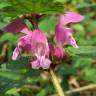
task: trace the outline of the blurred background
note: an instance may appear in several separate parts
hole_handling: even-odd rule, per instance
[[[68,96],[96,96],[96,85],[95,87],[96,81],[96,0],[56,0],[63,4],[64,8],[64,12],[69,11],[74,11],[79,13],[86,17],[85,18],[83,22],[76,24],[72,24],[71,26],[74,30],[74,34],[73,34],[78,44],[79,48],[80,49],[75,49],[68,45],[65,49],[68,54],[69,54],[70,58],[68,60],[61,62],[61,64],[57,67],[56,72],[57,75],[60,80],[63,89],[67,92],[72,89],[79,88],[83,86],[94,85],[91,89],[78,92],[69,92]],[[32,70],[28,64],[28,58],[27,54],[24,53],[21,59],[16,61],[12,61],[11,59],[12,53],[14,49],[16,46],[17,40],[20,36],[20,32],[14,33],[8,33],[0,31],[0,96],[57,96],[56,91],[55,91],[53,86],[50,81],[50,78],[46,78],[49,76],[46,72],[41,72],[41,70]],[[49,35],[50,39],[54,34],[54,30],[55,26],[57,23],[57,15],[51,14],[51,11],[50,14],[43,16],[38,20],[40,28]],[[6,3],[7,0],[1,1],[3,0],[0,0],[0,9],[1,10],[6,7],[6,14],[4,12],[4,15],[0,10],[0,25],[0,29],[3,28],[9,22],[14,19],[16,15],[14,10],[12,12],[5,6],[8,6],[8,2]],[[32,28],[32,27],[31,23],[27,20],[25,20],[25,22],[28,26],[28,27]],[[9,13],[13,13],[11,15],[7,14],[8,13],[7,11],[9,11]],[[58,11],[59,6],[56,10]],[[19,10],[21,9],[18,6]],[[27,5],[27,3],[24,4]]]

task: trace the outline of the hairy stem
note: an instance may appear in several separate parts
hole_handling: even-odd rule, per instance
[[[55,88],[56,89],[59,96],[66,96],[63,90],[64,89],[62,89],[57,77],[56,76],[53,70],[51,69],[50,68],[50,73],[52,82]]]

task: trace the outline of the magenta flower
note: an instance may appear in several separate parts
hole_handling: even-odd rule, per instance
[[[74,48],[78,48],[78,45],[77,45],[75,40],[73,36],[72,37],[73,30],[69,28],[61,26],[62,25],[57,25],[55,30],[57,31],[55,31],[56,33],[55,32],[56,36],[57,44],[61,46],[64,44],[69,44],[73,46]]]
[[[10,31],[14,32],[19,31],[21,32],[26,34],[25,35],[19,38],[17,45],[17,46],[14,51],[13,54],[12,58],[13,60],[17,60],[20,56],[21,52],[21,50],[24,50],[28,52],[37,59],[30,61],[30,62],[32,66],[32,68],[36,69],[40,68],[40,67],[44,69],[48,69],[50,67],[51,61],[49,59],[49,48],[46,36],[45,36],[44,32],[40,31],[42,30],[37,29],[32,32],[32,31],[28,29],[26,25],[19,19],[16,20],[11,23],[12,24],[6,25],[8,26],[2,29],[7,32],[12,32]]]
[[[56,26],[55,31],[57,43],[58,45],[62,46],[62,45],[67,43],[67,44],[71,45],[75,48],[78,48],[78,45],[77,45],[75,40],[73,36],[72,37],[73,30],[70,28],[64,26],[70,23],[74,23],[82,21],[84,18],[85,17],[74,12],[68,12],[65,14],[60,16],[59,21],[59,22]]]
[[[65,54],[64,53],[63,44],[67,44],[71,45],[75,48],[79,48],[78,47],[74,38],[72,35],[73,31],[71,28],[66,27],[66,25],[70,23],[74,23],[82,21],[84,18],[84,17],[74,12],[68,12],[64,15],[62,15],[59,17],[59,21],[57,25],[56,26],[55,30],[56,40],[56,44],[52,45],[54,44],[48,44],[47,38],[45,34],[40,29],[36,29],[33,31],[32,31],[29,29],[28,28],[21,19],[17,19],[12,22],[9,24],[4,28],[2,30],[6,32],[20,32],[24,34],[24,35],[19,38],[18,41],[17,46],[13,52],[12,59],[12,60],[16,60],[20,58],[22,51],[23,50],[27,51],[32,57],[30,60],[30,65],[31,63],[32,68],[37,69],[41,68],[44,69],[48,69],[50,67],[51,61],[49,59],[49,55],[56,57],[60,59],[62,59],[63,58]]]

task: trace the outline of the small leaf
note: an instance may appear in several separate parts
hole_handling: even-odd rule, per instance
[[[43,18],[42,22],[41,20],[39,26],[43,31],[48,32],[53,31],[55,27],[57,19],[56,16],[51,16],[49,17],[50,16]]]
[[[16,88],[12,88],[8,90],[5,94],[8,95],[20,96],[19,93],[18,93]]]

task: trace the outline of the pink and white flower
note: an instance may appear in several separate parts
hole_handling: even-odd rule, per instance
[[[74,12],[67,12],[66,14],[62,15],[59,17],[59,21],[57,25],[56,24],[55,32],[56,38],[58,45],[62,46],[62,45],[67,43],[67,44],[71,45],[75,48],[78,48],[78,45],[77,45],[75,40],[73,36],[72,37],[73,30],[70,28],[66,27],[67,24],[72,23],[76,23],[82,21],[84,18],[85,17]]]
[[[30,62],[32,66],[32,68],[36,69],[40,68],[40,67],[44,69],[48,69],[50,67],[51,61],[49,59],[49,48],[47,40],[47,38],[44,33],[45,32],[40,31],[42,30],[36,29],[32,32],[30,29],[29,31],[28,27],[21,21],[23,20],[18,19],[12,22],[12,23],[8,25],[4,28],[3,27],[3,31],[10,32],[14,32],[18,31],[24,33],[24,36],[20,37],[18,41],[17,46],[14,51],[13,54],[12,58],[13,60],[17,60],[20,56],[21,52],[21,50],[24,50],[28,52],[35,57],[36,57],[36,60]]]
[[[76,23],[82,21],[84,18],[85,17],[74,12],[67,12],[66,14],[62,15],[60,15],[58,23],[55,28],[56,44],[54,45],[52,44],[48,44],[47,38],[45,34],[40,29],[36,29],[33,31],[29,29],[28,28],[21,19],[17,19],[12,22],[2,29],[3,31],[8,32],[20,32],[24,34],[24,35],[19,38],[18,41],[17,46],[13,52],[13,54],[12,59],[15,60],[19,59],[21,55],[22,51],[23,50],[27,51],[30,54],[35,58],[35,60],[31,60],[30,63],[32,66],[32,68],[37,69],[41,68],[44,69],[48,69],[50,66],[51,62],[49,58],[50,53],[51,55],[56,57],[60,59],[62,59],[64,57],[64,53],[63,44],[67,44],[66,43],[73,46],[74,48],[78,48],[78,45],[77,45],[75,40],[73,36],[72,37],[73,31],[71,28],[66,27],[67,24],[72,23]]]

